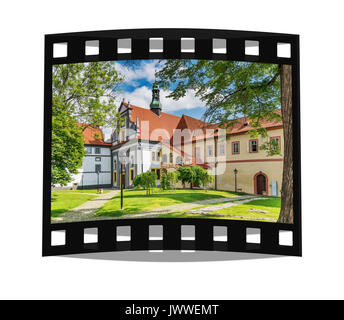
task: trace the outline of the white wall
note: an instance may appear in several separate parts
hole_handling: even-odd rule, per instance
[[[1,229],[0,298],[57,299],[232,299],[281,299],[344,298],[344,268],[343,239],[344,217],[342,204],[343,176],[341,151],[342,126],[338,125],[344,117],[344,110],[342,101],[344,44],[342,40],[343,21],[342,1],[266,1],[183,1],[177,0],[172,4],[148,0],[144,1],[117,2],[84,0],[83,2],[60,0],[53,10],[49,1],[8,1],[2,3],[0,26],[2,30],[0,56],[2,99],[0,111],[2,130],[8,138],[2,140],[3,148],[11,154],[11,162],[6,156],[0,157],[2,171],[0,188],[1,202]],[[135,28],[183,27],[270,31],[301,34],[301,68],[303,221],[304,256],[300,258],[290,257],[262,257],[258,259],[228,255],[228,261],[156,263],[150,262],[122,261],[123,254],[115,254],[113,260],[60,257],[41,258],[41,235],[43,127],[44,34],[78,31]],[[322,149],[337,151],[333,156]],[[21,172],[20,179],[18,168],[27,168]],[[26,182],[19,188],[19,180]],[[324,133],[331,132],[331,139]],[[333,49],[337,59],[332,58]],[[114,15],[114,12],[126,13]]]
[[[101,164],[101,171],[110,171],[111,169],[111,157],[109,156],[97,156],[101,158],[101,161],[96,161],[96,156],[90,156],[85,156],[83,160],[83,171],[87,171],[85,172],[91,171],[95,172],[95,165],[97,164]]]

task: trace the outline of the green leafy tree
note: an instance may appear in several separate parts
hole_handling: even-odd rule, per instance
[[[169,178],[171,188],[175,189],[175,185],[177,184],[178,180],[178,173],[175,171],[171,171],[169,172],[168,173],[168,180]]]
[[[168,178],[168,173],[163,173],[161,177],[161,187],[163,190],[167,190],[171,188],[171,184],[169,179]]]
[[[139,188],[145,188],[143,187],[142,178],[142,174],[139,174],[135,176],[133,182],[134,187]]]
[[[200,181],[204,188],[205,189],[207,188],[209,184],[213,182],[214,178],[212,175],[210,175],[208,171],[202,168],[201,169],[200,171],[199,169]]]
[[[178,175],[178,179],[180,180],[182,184],[189,183],[191,189],[195,186],[200,186],[201,184],[205,185],[209,184],[212,180],[212,176],[209,175],[208,171],[199,166],[180,166],[177,171]]]
[[[155,172],[147,171],[136,176],[134,179],[133,183],[135,187],[141,187],[146,190],[146,195],[150,195],[151,193],[151,189],[156,187],[157,186],[156,182],[157,178],[157,174]]]
[[[236,123],[235,119],[241,116],[247,116],[252,126],[249,135],[267,137],[266,129],[262,125],[262,120],[279,120],[283,117],[284,141],[284,160],[282,184],[282,206],[278,222],[293,223],[293,194],[292,129],[292,102],[291,65],[282,65],[231,61],[187,60],[164,60],[164,66],[157,74],[161,87],[172,90],[168,97],[177,100],[185,96],[188,90],[193,90],[196,96],[206,103],[207,109],[204,116],[205,120],[221,123],[223,127],[229,127]],[[263,147],[267,151],[267,155],[280,154],[279,147],[273,146],[271,142],[266,140]],[[281,115],[276,111],[281,108]]]
[[[58,185],[65,185],[72,180],[72,174],[76,174],[78,172],[78,168],[82,165],[82,160],[85,154],[84,143],[82,133],[82,129],[76,125],[74,118],[70,116],[67,112],[60,110],[61,111],[52,116],[52,146],[51,161],[52,179],[51,183],[53,186]]]
[[[164,173],[163,173],[161,177],[161,187],[163,190],[167,190],[173,188],[178,181],[178,175],[176,171],[172,171]]]
[[[188,183],[190,184],[190,188],[192,189],[194,181],[195,181],[195,172],[192,167],[193,166],[180,166],[177,171],[178,175],[178,181],[179,179],[184,186],[185,189],[185,184]]]
[[[52,147],[53,152],[52,171],[51,180],[53,185],[58,184],[64,185],[72,180],[71,175],[76,172],[75,165],[81,166],[84,153],[78,151],[83,148],[82,133],[76,123],[83,123],[95,127],[107,125],[114,127],[116,123],[121,123],[122,121],[115,105],[115,95],[119,85],[123,79],[121,75],[117,72],[112,62],[93,62],[91,63],[69,64],[54,65],[53,69],[52,92],[52,128],[53,132]],[[83,126],[81,130],[85,130],[87,126]],[[54,153],[60,155],[55,157]]]

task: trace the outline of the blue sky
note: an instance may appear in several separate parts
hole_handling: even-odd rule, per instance
[[[159,70],[162,66],[158,60],[140,60],[135,62],[135,64],[129,64],[125,61],[118,61],[114,62],[116,68],[125,78],[124,82],[120,87],[121,91],[118,95],[118,103],[124,98],[126,103],[129,100],[131,104],[144,108],[149,108],[152,96],[151,90],[154,79],[155,70]],[[203,115],[205,111],[205,104],[193,95],[195,93],[191,90],[187,92],[186,96],[176,101],[170,98],[166,98],[170,91],[162,90],[160,92],[160,100],[162,104],[162,111],[176,115],[181,117],[183,114],[200,119]]]

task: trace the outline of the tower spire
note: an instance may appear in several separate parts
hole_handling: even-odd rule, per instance
[[[153,112],[159,116],[161,115],[161,110],[162,108],[159,97],[160,92],[159,87],[157,83],[156,78],[155,80],[152,87],[152,101],[150,105],[150,108],[152,111]]]

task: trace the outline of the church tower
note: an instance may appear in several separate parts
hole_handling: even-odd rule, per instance
[[[155,81],[152,88],[152,101],[150,105],[150,109],[156,114],[160,117],[161,113],[162,106],[161,105],[159,98],[159,92],[160,92],[158,84]]]

